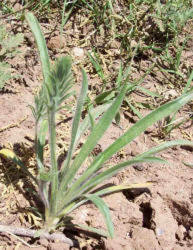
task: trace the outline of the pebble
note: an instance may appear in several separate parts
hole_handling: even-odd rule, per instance
[[[82,48],[74,47],[73,50],[73,54],[77,57],[83,57],[84,55],[84,50]]]
[[[143,171],[144,170],[144,166],[141,164],[137,164],[133,166],[134,169],[139,171]]]

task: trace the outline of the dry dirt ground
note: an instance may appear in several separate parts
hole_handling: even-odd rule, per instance
[[[104,198],[110,209],[116,235],[114,239],[106,239],[81,231],[74,232],[66,230],[65,232],[68,237],[78,240],[80,249],[101,249],[116,250],[120,249],[131,250],[178,250],[193,249],[193,169],[183,164],[183,162],[193,164],[193,148],[176,147],[165,151],[159,155],[169,161],[170,165],[147,164],[131,166],[110,180],[105,184],[138,183],[149,181],[153,183],[148,189],[136,189],[112,194]],[[29,105],[33,105],[33,97],[41,81],[40,63],[31,33],[25,28],[19,31],[24,32],[25,40],[21,47],[22,54],[10,60],[11,65],[20,75],[19,80],[12,80],[0,94],[0,146],[14,149],[17,154],[32,168],[35,166],[33,144],[34,134],[34,120]],[[9,162],[1,158],[0,165],[0,190],[1,194],[0,201],[0,216],[1,224],[28,227],[38,226],[40,222],[30,209],[32,199],[28,192],[29,186],[25,177],[20,171]],[[138,153],[144,151],[160,142],[156,136],[159,132],[158,123],[139,137],[123,150],[114,156],[108,164],[116,163],[134,156]],[[86,204],[76,210],[72,215],[75,223],[86,224],[98,228],[105,229],[104,219],[93,204]],[[76,48],[69,39],[61,39],[56,30],[47,39],[49,51],[52,57],[58,57],[57,47],[61,43],[63,54],[71,53],[75,62],[85,61],[86,47],[83,54],[77,54]],[[136,121],[123,112],[119,126],[112,124],[105,135],[98,144],[99,151],[108,146],[129,127]],[[58,131],[60,153],[64,151],[68,143],[69,133],[65,131],[70,129],[72,112],[68,111],[60,113],[60,124]],[[26,249],[30,248],[16,238],[8,234],[0,234],[0,249]],[[69,249],[69,246],[58,242],[50,242],[46,240],[39,240],[33,241],[27,237],[26,241],[37,249]],[[191,140],[193,132],[192,125],[189,121],[179,129],[172,131],[169,139],[187,138]],[[73,67],[77,79],[79,79],[77,63]],[[190,47],[188,57],[193,62],[192,46]],[[186,115],[186,107],[179,113],[182,117]],[[73,36],[75,30],[69,30],[68,38]],[[95,83],[96,79],[90,77],[90,85]],[[43,29],[47,31],[47,26],[42,23]],[[80,85],[75,81],[77,91]],[[8,28],[13,29],[12,25],[8,24]],[[154,85],[153,81],[147,84]],[[74,104],[74,100],[70,101]]]

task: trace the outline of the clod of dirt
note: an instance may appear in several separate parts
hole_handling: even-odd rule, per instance
[[[162,249],[159,245],[155,235],[153,231],[145,228],[137,228],[133,230],[132,231],[132,250],[160,250]],[[166,249],[165,247],[164,249]]]
[[[66,45],[66,40],[63,36],[57,35],[59,36],[55,36],[50,39],[47,44],[47,46],[49,49],[58,51],[60,49],[64,48]]]
[[[150,201],[150,205],[152,209],[151,227],[155,232],[157,236],[158,241],[162,249],[172,250],[175,245],[176,239],[176,233],[178,229],[178,225],[176,220],[174,218],[171,211],[167,205],[163,200],[161,197],[157,196],[157,197],[153,199]]]
[[[133,248],[130,242],[130,239],[126,240],[124,240],[120,237],[121,238],[117,237],[113,239],[108,239],[104,240],[104,249],[107,250],[133,250]]]

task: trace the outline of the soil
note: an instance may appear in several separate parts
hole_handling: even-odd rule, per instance
[[[77,240],[79,245],[79,249],[89,250],[96,249],[116,250],[120,249],[131,250],[178,250],[193,249],[193,169],[182,163],[193,164],[193,149],[189,147],[177,147],[166,150],[159,155],[169,161],[170,165],[150,164],[135,165],[127,168],[104,184],[123,184],[143,183],[148,181],[153,183],[147,188],[134,189],[105,196],[104,200],[108,205],[110,209],[115,231],[115,239],[102,238],[84,231],[65,231],[66,235]],[[21,77],[17,80],[13,80],[0,92],[0,147],[14,149],[19,156],[24,160],[33,171],[35,165],[33,144],[34,140],[34,120],[29,105],[33,105],[34,95],[41,83],[41,70],[38,56],[30,31],[24,26],[25,43],[19,48],[23,53],[8,61]],[[26,227],[39,226],[37,217],[33,215],[31,207],[31,198],[28,193],[26,179],[18,169],[2,158],[0,164],[1,174],[0,190],[2,194],[0,200],[0,214],[1,224]],[[109,164],[113,165],[127,159],[156,145],[161,141],[181,138],[192,139],[192,124],[188,122],[172,132],[169,138],[160,139],[159,125],[155,124],[111,159]],[[79,63],[84,62],[87,48],[82,49],[73,45],[74,30],[69,30],[62,41],[56,29],[47,40],[49,51],[52,59],[62,54],[71,53],[75,63],[73,67],[76,79],[80,79],[80,72]],[[103,217],[93,204],[86,204],[74,211],[72,215],[75,223],[84,224],[101,229],[106,229]],[[98,144],[99,151],[104,149],[109,145],[138,119],[124,109],[121,115],[121,120],[119,126],[113,123]],[[71,127],[73,111],[60,113],[59,121],[62,121],[58,127],[58,132],[60,152],[64,152],[68,144],[69,133],[64,133],[65,129]],[[0,234],[0,246],[4,249],[27,249],[30,248],[13,236],[8,234]],[[69,249],[68,245],[58,242],[52,242],[45,240],[32,240],[26,237],[25,241],[32,245],[36,249]],[[193,63],[193,43],[190,43],[189,50],[184,56],[189,58],[189,62]],[[149,88],[153,91],[156,79],[149,77],[147,80]],[[178,113],[180,117],[187,116],[187,106]],[[94,86],[96,79],[90,75],[90,86]],[[171,95],[176,95],[174,91],[166,95],[166,100]],[[143,100],[144,96],[136,95],[138,100]],[[62,52],[58,52],[58,44],[61,44]],[[42,22],[43,29],[46,33],[47,27]],[[146,114],[150,110],[145,110],[141,113]],[[70,103],[74,104],[73,97]],[[78,90],[80,85],[74,88]]]

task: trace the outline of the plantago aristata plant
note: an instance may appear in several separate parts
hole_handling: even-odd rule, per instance
[[[84,163],[112,122],[119,110],[126,93],[133,88],[133,85],[126,83],[122,85],[116,97],[113,101],[89,110],[89,113],[81,123],[81,116],[86,99],[88,84],[87,76],[83,68],[82,71],[82,85],[73,121],[71,133],[71,140],[67,156],[63,163],[61,168],[57,165],[56,144],[56,128],[55,117],[57,112],[61,107],[63,101],[71,94],[70,90],[72,82],[71,67],[71,63],[69,58],[65,57],[58,60],[53,69],[50,69],[48,54],[45,41],[36,18],[29,12],[26,17],[36,39],[39,49],[44,80],[40,92],[35,98],[35,106],[33,109],[35,119],[36,147],[36,154],[38,169],[39,172],[37,178],[31,175],[38,185],[39,195],[45,207],[45,219],[44,230],[50,232],[54,230],[60,225],[68,226],[68,218],[72,211],[88,201],[93,202],[104,216],[108,231],[108,234],[100,230],[83,226],[84,229],[93,231],[105,236],[114,237],[113,224],[110,215],[109,209],[101,197],[106,194],[134,187],[142,187],[149,184],[119,185],[97,190],[99,184],[115,175],[123,169],[134,164],[142,162],[154,162],[165,163],[166,161],[154,155],[168,147],[174,146],[182,144],[193,145],[192,142],[183,140],[171,141],[164,143],[153,148],[146,152],[140,154],[132,159],[104,169],[104,164],[108,160],[117,152],[132,141],[150,126],[161,119],[175,112],[188,102],[192,100],[193,96],[193,90],[192,88],[177,99],[163,105],[150,113],[145,117],[141,119],[130,128],[104,151],[98,154],[88,166]],[[45,167],[44,160],[44,150],[46,134],[48,134],[50,151],[50,159],[51,165],[49,170]],[[88,128],[90,132],[85,142],[78,153],[74,154],[81,137]],[[7,155],[13,160],[17,162],[27,174],[25,166],[14,155]],[[80,176],[78,172],[83,166],[85,170]],[[0,153],[6,155],[5,148]],[[101,116],[97,122],[95,119]],[[75,225],[80,227],[82,225]]]

